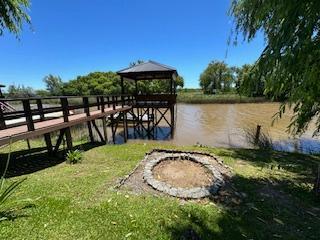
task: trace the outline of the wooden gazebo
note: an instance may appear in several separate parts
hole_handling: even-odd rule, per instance
[[[135,88],[134,92],[135,100],[133,104],[131,114],[133,118],[128,118],[133,122],[134,132],[142,133],[146,132],[149,137],[154,137],[155,130],[156,130],[160,123],[165,123],[170,129],[171,137],[173,135],[175,124],[175,115],[176,93],[176,79],[178,76],[177,70],[171,67],[153,61],[149,61],[144,63],[138,64],[124,69],[117,72],[121,79],[121,93],[125,94],[129,92],[125,87],[124,81],[133,81]],[[138,87],[138,81],[155,81],[153,80],[169,81],[169,89],[162,89],[160,94],[155,92],[151,93],[142,92]],[[170,119],[169,115],[170,112]]]

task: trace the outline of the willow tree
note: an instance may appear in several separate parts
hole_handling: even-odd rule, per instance
[[[236,72],[237,77],[236,78],[236,88],[239,94],[242,94],[246,96],[253,97],[260,97],[264,96],[264,88],[265,82],[263,78],[256,78],[254,74],[253,74],[251,70],[254,66],[253,66],[249,64],[245,64],[241,67],[237,68],[235,72]]]
[[[315,135],[320,134],[320,30],[320,0],[314,0],[302,1],[294,0],[233,0],[230,10],[231,15],[234,17],[236,36],[242,34],[245,40],[249,41],[253,39],[258,33],[263,32],[265,39],[265,48],[257,61],[253,70],[261,77],[265,78],[265,93],[276,99],[286,99],[281,105],[279,111],[276,116],[281,117],[286,110],[286,106],[294,110],[294,114],[290,124],[288,130],[295,134],[300,134],[305,131],[312,119],[315,119],[316,123]]]
[[[30,24],[30,18],[28,14],[27,13],[29,6],[30,5],[29,0],[0,0],[0,36],[3,35],[5,30],[7,30],[13,34],[17,37],[22,29],[23,23],[25,22],[29,24]]]

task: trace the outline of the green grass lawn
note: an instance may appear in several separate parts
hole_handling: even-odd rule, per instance
[[[209,94],[205,94],[200,90],[191,90],[189,91],[180,91],[178,92],[177,101],[183,103],[192,103],[196,104],[201,103],[253,103],[264,102],[269,101],[263,97],[253,97],[239,96],[238,94],[234,93],[227,93]]]
[[[43,153],[35,153],[13,161],[20,169],[17,173],[11,170],[9,174],[16,175],[30,164],[35,167],[26,171],[27,179],[15,193],[7,204],[1,207],[1,215],[10,218],[0,222],[0,239],[320,239],[320,215],[319,204],[311,192],[313,179],[312,168],[320,162],[319,157],[279,152],[262,152],[257,150],[184,147],[184,149],[195,149],[210,152],[219,156],[233,169],[234,175],[232,180],[235,190],[245,196],[239,204],[229,205],[208,200],[202,201],[183,202],[170,197],[159,197],[148,195],[138,195],[114,189],[118,179],[129,173],[144,156],[146,152],[154,148],[172,148],[172,146],[158,145],[154,143],[140,144],[129,143],[124,145],[86,146],[82,164],[68,165],[62,159],[50,157]],[[23,150],[25,143],[20,142],[14,145],[14,158],[28,152]],[[5,158],[8,147],[0,152],[1,162]],[[24,176],[10,178],[7,183],[18,179]],[[36,142],[31,144],[35,147],[39,147]]]

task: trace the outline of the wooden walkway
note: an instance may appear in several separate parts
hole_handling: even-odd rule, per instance
[[[118,106],[114,111],[112,108],[106,108],[104,113],[99,110],[93,111],[90,112],[90,116],[88,116],[84,113],[71,115],[69,117],[69,121],[65,123],[63,117],[58,118],[56,119],[41,121],[34,124],[34,130],[29,132],[26,124],[21,126],[0,130],[0,146],[3,145],[20,140],[27,139],[43,135],[47,133],[53,132],[59,130],[77,125],[83,123],[109,116],[116,113],[121,112],[127,111],[131,109],[131,106],[127,106],[122,107]]]
[[[176,94],[154,94],[152,95],[136,95],[100,96],[69,96],[34,98],[22,98],[10,99],[0,98],[1,105],[7,105],[16,107],[16,109],[0,108],[0,146],[1,146],[21,140],[44,136],[45,143],[49,152],[57,152],[61,143],[65,140],[68,149],[72,149],[73,143],[70,128],[76,125],[83,124],[87,125],[90,141],[94,142],[93,131],[97,132],[101,141],[105,143],[110,140],[115,143],[117,129],[119,127],[123,128],[123,137],[125,143],[129,137],[128,130],[128,123],[133,128],[133,137],[140,136],[143,138],[154,139],[157,127],[161,121],[169,126],[172,138],[175,125],[175,114]],[[57,140],[53,145],[52,132],[59,132]],[[110,126],[112,134],[111,139],[107,137],[107,126]],[[102,127],[98,127],[96,121],[102,121]]]
[[[94,96],[72,97],[64,97],[42,98],[4,99],[0,99],[1,102],[7,102],[22,103],[23,110],[18,110],[6,112],[0,108],[0,146],[20,140],[33,138],[44,135],[48,151],[58,150],[64,135],[66,138],[67,145],[69,149],[72,147],[72,141],[70,127],[80,124],[87,123],[90,138],[93,142],[92,126],[96,129],[102,141],[107,142],[106,129],[106,121],[109,117],[114,121],[114,115],[121,117],[126,127],[126,113],[132,109],[133,96]],[[50,133],[60,130],[60,135],[53,150]],[[95,122],[98,119],[102,119],[103,127],[104,134],[101,134]],[[42,103],[47,100],[52,101],[58,101],[58,104],[46,106]],[[116,130],[112,127],[113,138]],[[56,114],[60,117],[51,117]],[[126,128],[124,133],[127,134]],[[7,124],[10,122],[15,124]],[[70,105],[73,100],[74,103]]]

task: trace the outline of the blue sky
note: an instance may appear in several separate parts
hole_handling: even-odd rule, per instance
[[[32,31],[28,26],[24,28],[19,41],[13,36],[7,33],[0,38],[0,83],[7,84],[22,84],[37,89],[44,88],[43,77],[49,74],[60,75],[64,82],[73,79],[77,76],[86,74],[93,71],[115,71],[126,67],[129,63],[138,59],[153,60],[175,67],[184,78],[186,87],[198,87],[199,76],[211,60],[225,60],[228,64],[239,66],[245,63],[252,63],[259,57],[264,45],[263,38],[259,36],[249,44],[241,42],[236,46],[227,46],[227,40],[231,32],[232,23],[230,18],[227,14],[231,0],[96,0],[54,0],[49,1],[37,0],[31,0],[30,15],[32,19]],[[229,53],[226,58],[227,48]]]

